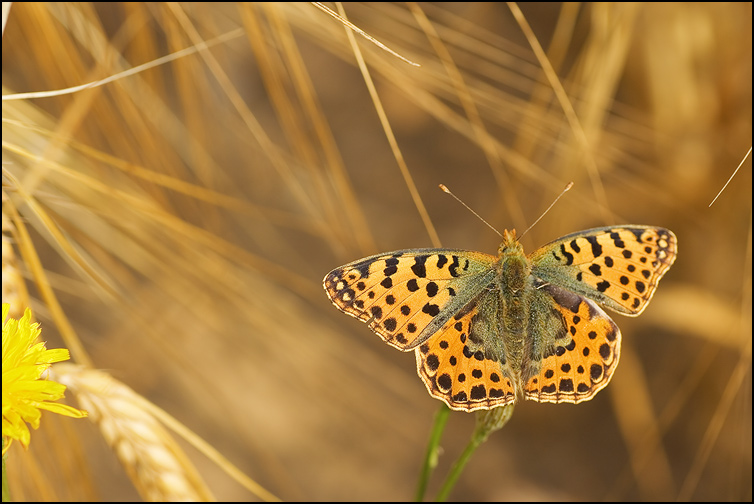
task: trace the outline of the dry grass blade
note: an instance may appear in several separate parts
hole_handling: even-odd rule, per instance
[[[743,163],[748,159],[752,151],[751,146],[739,164],[721,189],[709,205],[710,208],[718,198],[720,196],[739,170]]]
[[[436,247],[441,246],[440,240],[436,230],[427,212],[426,207],[417,188],[413,178],[402,154],[394,133],[384,109],[382,102],[377,92],[369,70],[365,62],[361,51],[351,31],[347,31],[347,35],[357,61],[374,104],[384,131],[392,150],[401,174],[427,230],[431,243]],[[340,13],[345,15],[345,11]]]
[[[388,47],[384,44],[361,29],[349,21],[344,17],[336,13],[320,2],[312,2],[313,5],[327,14],[336,19],[346,27],[362,36],[377,46],[413,66],[420,66],[420,65],[402,56]],[[342,8],[342,3],[338,6]]]

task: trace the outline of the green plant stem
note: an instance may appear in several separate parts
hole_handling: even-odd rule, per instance
[[[443,403],[435,415],[434,422],[421,471],[414,500],[420,503],[424,498],[428,482],[432,472],[436,467],[438,463],[439,452],[439,443],[451,410]]]
[[[436,498],[436,501],[443,502],[447,499],[454,486],[474,452],[494,432],[502,428],[512,416],[514,406],[511,404],[488,410],[483,410],[477,412],[475,429],[468,444],[463,452],[451,469]]]

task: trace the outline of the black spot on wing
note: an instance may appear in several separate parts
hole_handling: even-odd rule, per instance
[[[566,250],[565,245],[566,244],[561,244],[560,248],[561,254],[565,259],[565,264],[570,266],[573,262],[574,256]]]
[[[592,253],[595,258],[601,256],[603,252],[602,247],[595,236],[590,236],[586,238],[589,243],[590,243],[592,251]]]
[[[620,238],[620,234],[617,232],[613,232],[609,234],[611,239],[612,239],[615,246],[622,249],[625,248],[625,242]]]
[[[433,317],[437,316],[439,314],[440,310],[439,306],[435,304],[427,303],[422,307],[422,312],[423,312]]]
[[[448,262],[448,260],[447,256],[443,255],[439,255],[438,257],[437,266],[438,269],[442,269],[444,265]]]
[[[426,268],[425,264],[428,256],[424,255],[416,256],[414,258],[415,263],[411,268],[413,272],[417,277],[421,278],[425,278],[427,274]]]
[[[370,263],[369,262],[365,262],[355,266],[353,269],[357,271],[359,274],[361,278],[368,278],[369,276]]]
[[[637,242],[642,243],[645,241],[641,239],[645,231],[644,229],[636,228],[625,228],[626,230],[631,232],[635,235]]]
[[[564,393],[568,393],[573,392],[574,389],[573,382],[570,378],[564,378],[560,380],[559,387],[559,391]]]
[[[426,362],[431,371],[436,371],[440,364],[439,358],[434,354],[429,354],[426,359]]]
[[[487,395],[485,386],[480,384],[472,387],[470,394],[472,400],[479,400],[484,399]]]
[[[429,282],[426,287],[426,292],[429,297],[433,297],[437,294],[439,289],[438,285],[434,282]]]
[[[449,267],[449,271],[451,275],[451,276],[456,277],[460,276],[460,273],[458,272],[458,268],[460,264],[458,256],[453,255],[452,257],[453,261]]]
[[[441,374],[437,379],[437,383],[440,388],[445,391],[449,391],[450,390],[452,385],[452,381],[451,376],[446,373]]]
[[[391,318],[386,319],[383,324],[384,328],[387,330],[391,332],[395,331],[395,330],[397,326],[397,322],[395,318],[391,317]]]
[[[399,260],[395,257],[392,257],[385,260],[385,267],[383,271],[383,274],[388,277],[396,273],[398,269]]]

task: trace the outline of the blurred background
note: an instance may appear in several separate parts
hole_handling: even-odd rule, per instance
[[[332,308],[320,284],[324,275],[336,266],[385,250],[439,246],[496,253],[500,238],[436,186],[442,182],[498,229],[528,228],[570,180],[576,185],[521,242],[528,252],[563,235],[596,226],[628,223],[667,226],[679,237],[679,256],[641,318],[613,317],[623,332],[622,360],[609,386],[591,401],[574,406],[519,403],[510,422],[478,450],[450,496],[456,500],[751,500],[751,160],[747,161],[713,206],[709,206],[751,147],[751,4],[591,4],[525,3],[519,8],[500,3],[343,4],[348,20],[417,66],[412,66],[356,34],[355,40],[377,94],[371,94],[343,24],[313,4],[16,3],[10,10],[3,36],[3,225],[49,348],[71,347],[72,361],[106,371],[187,426],[263,487],[283,500],[403,500],[412,498],[434,415],[441,403],[430,397],[416,373],[414,356],[388,347],[364,325]],[[17,444],[9,453],[8,469],[14,500],[129,500],[148,497],[121,454],[109,446],[94,423],[45,415],[27,453]],[[217,500],[257,499],[190,443],[173,436]],[[431,499],[474,428],[474,414],[453,412],[444,433],[443,452],[427,496]],[[377,96],[402,157],[397,158],[377,111]],[[60,90],[114,77],[99,87],[66,92]],[[52,92],[51,96],[14,96],[19,93]],[[25,224],[28,240],[12,231]],[[548,64],[536,58],[539,43]],[[66,401],[79,405],[73,390]]]

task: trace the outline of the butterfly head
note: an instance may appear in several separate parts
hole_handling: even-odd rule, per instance
[[[504,230],[502,236],[502,241],[500,245],[498,253],[501,258],[507,255],[516,254],[523,254],[523,250],[522,246],[518,241],[516,234],[516,229]]]

